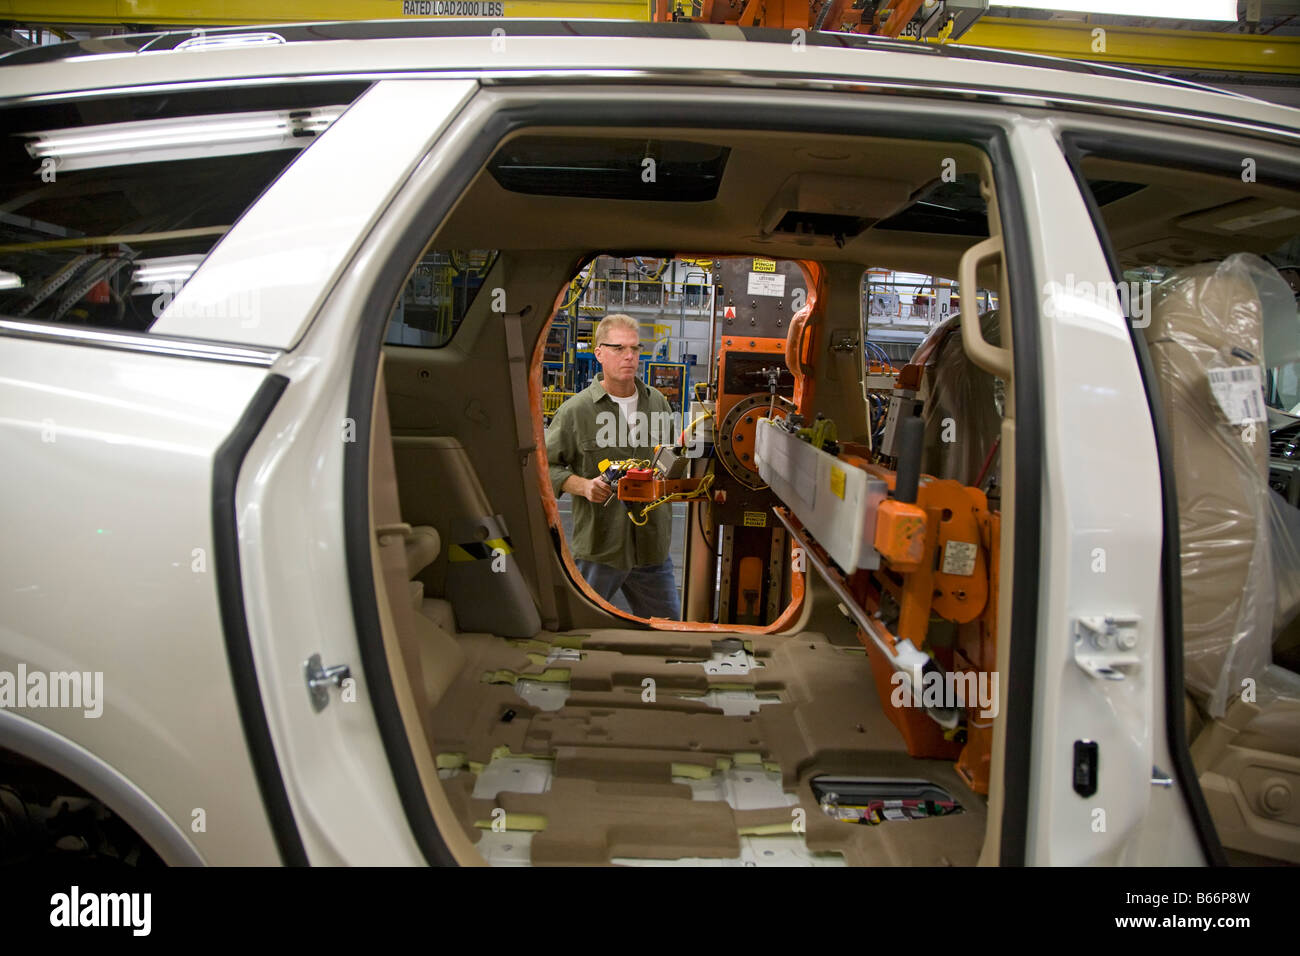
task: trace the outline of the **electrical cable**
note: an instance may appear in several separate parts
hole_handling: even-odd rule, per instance
[[[978,488],[982,487],[984,479],[988,473],[1000,446],[1000,435],[990,448],[978,477],[974,486]]]
[[[711,542],[705,527],[703,515],[706,505],[710,513],[710,526],[712,526],[712,499],[706,496],[701,502],[700,507],[696,508],[697,521],[702,539],[712,552],[716,553],[717,544],[715,539]],[[713,474],[713,461],[711,460],[709,465],[709,469],[706,475],[711,478]]]
[[[568,298],[559,308],[556,312],[563,312],[572,307],[585,290],[590,283],[592,278],[592,271],[589,270],[585,276],[581,275],[575,277],[570,284],[570,294]]]
[[[686,445],[686,436],[694,427],[707,418],[714,418],[712,413],[705,407],[704,413],[692,421],[681,431],[677,445],[682,446]]]
[[[886,351],[879,344],[867,340],[866,345],[873,350],[873,353],[885,364],[892,368],[893,364],[892,360]]]

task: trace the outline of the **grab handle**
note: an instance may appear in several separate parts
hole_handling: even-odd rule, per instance
[[[959,292],[962,302],[960,329],[965,352],[976,365],[993,375],[1005,379],[1011,376],[1011,353],[1009,349],[993,346],[983,337],[978,310],[978,287],[976,283],[977,266],[983,261],[1003,254],[1003,246],[1001,236],[993,236],[969,248],[962,256],[959,266]]]

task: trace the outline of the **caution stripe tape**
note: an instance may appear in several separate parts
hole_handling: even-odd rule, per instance
[[[514,553],[510,538],[501,538],[452,544],[449,549],[449,562],[467,562],[494,558],[497,549],[507,554]]]

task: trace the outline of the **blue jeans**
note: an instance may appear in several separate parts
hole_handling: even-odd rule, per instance
[[[681,614],[671,555],[662,564],[636,567],[628,571],[582,559],[575,559],[579,570],[590,585],[604,599],[611,601],[621,587],[633,614],[642,617],[660,617],[680,621]]]

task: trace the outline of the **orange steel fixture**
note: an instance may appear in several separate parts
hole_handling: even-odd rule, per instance
[[[810,408],[812,400],[813,368],[812,358],[815,354],[816,324],[812,321],[814,315],[819,315],[824,291],[825,271],[819,262],[801,259],[798,263],[804,273],[808,292],[806,304],[792,318],[786,340],[785,350],[787,366],[795,376],[794,402],[801,413]]]
[[[696,22],[789,29],[817,29],[836,32],[847,32],[897,38],[921,7],[923,0],[886,0],[871,14],[852,8],[852,0],[703,0],[699,16],[693,16],[693,4],[686,0],[656,0],[653,19],[658,22],[688,19]]]
[[[732,356],[758,353],[771,354],[773,367],[783,360],[786,350],[786,339],[776,338],[753,337],[742,334],[724,334],[719,346],[718,357],[719,366],[718,377],[719,382],[727,380],[728,361]],[[715,419],[719,422],[724,421],[732,408],[749,395],[738,392],[718,391]],[[751,421],[746,432],[748,444],[746,449],[752,452],[755,426]],[[796,389],[795,404],[801,405],[798,393],[800,379],[796,376]],[[784,408],[778,399],[776,411],[780,412]],[[759,389],[756,385],[750,394],[757,394]]]
[[[989,591],[989,567],[979,521],[989,515],[986,495],[978,489],[950,480],[939,480],[924,475],[919,484],[915,509],[924,514],[923,547],[920,561],[894,563],[885,552],[883,569],[857,574],[870,574],[878,592],[888,592],[901,607],[897,634],[922,649],[932,611],[946,620],[964,624],[976,619],[985,609]],[[880,466],[864,462],[859,466],[894,489],[895,473]],[[973,554],[967,558],[967,545],[975,545]],[[881,540],[878,520],[876,542]],[[969,560],[969,569],[960,565]]]
[[[676,479],[664,479],[656,473],[647,478],[628,473],[619,480],[617,494],[618,500],[636,502],[649,502],[668,495],[693,492],[699,488],[704,479],[698,478]]]
[[[859,604],[875,617],[875,633],[891,648],[904,638],[936,660],[945,671],[977,681],[979,675],[996,669],[996,627],[1000,529],[1000,515],[990,511],[983,491],[954,481],[921,476],[915,505],[886,499],[878,513],[875,540],[883,565],[875,571],[857,570],[846,583]],[[956,760],[956,768],[976,793],[987,793],[992,737],[992,716],[984,716],[978,702],[967,701],[964,744],[937,724],[921,707],[894,707],[893,667],[877,643],[859,629],[858,635],[867,650],[883,710],[898,729],[911,756]],[[840,461],[860,467],[894,490],[896,473],[851,454],[841,454]],[[937,646],[927,638],[935,618],[956,624],[956,642],[950,646]],[[886,594],[899,609],[893,633],[879,615]]]
[[[982,543],[988,554],[989,568],[989,594],[984,612],[979,619],[959,626],[953,668],[960,673],[996,672],[996,626],[1000,557],[1000,515],[996,512],[989,512],[979,519]],[[955,767],[975,792],[984,794],[988,792],[993,730],[992,719],[967,708],[967,743]],[[994,702],[995,710],[1001,702]]]
[[[743,608],[742,616],[749,617],[755,617],[758,613],[757,605],[762,585],[764,562],[759,557],[751,555],[742,558],[738,564],[738,576],[739,580],[737,594]]]

